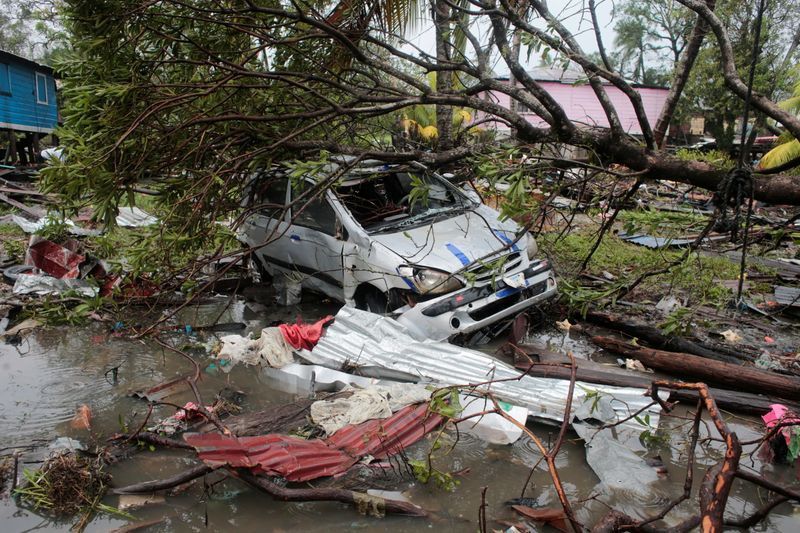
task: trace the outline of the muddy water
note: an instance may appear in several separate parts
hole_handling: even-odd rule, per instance
[[[69,437],[86,444],[101,443],[123,425],[137,427],[146,411],[146,404],[128,394],[191,372],[194,368],[185,360],[150,342],[134,341],[108,335],[107,326],[99,324],[84,328],[50,328],[37,330],[20,346],[0,345],[0,454],[19,449],[31,466],[47,452],[45,447],[59,437]],[[345,505],[328,503],[280,503],[236,481],[212,477],[160,502],[129,511],[139,521],[160,521],[144,531],[248,531],[301,529],[308,531],[355,529],[366,531],[429,531],[434,529],[476,531],[481,489],[486,486],[490,527],[500,528],[494,520],[517,520],[503,502],[520,495],[528,473],[541,457],[531,442],[524,438],[510,446],[495,446],[462,434],[450,455],[439,452],[433,461],[442,471],[461,472],[453,493],[409,481],[401,487],[412,501],[434,512],[431,519],[387,517],[380,519],[361,516]],[[668,472],[648,494],[606,490],[586,463],[582,443],[571,433],[557,461],[562,481],[576,508],[579,520],[590,525],[606,512],[605,503],[636,516],[654,515],[665,503],[682,492],[685,473],[686,440],[691,424],[686,410],[677,409],[674,416],[662,418],[663,439],[647,454],[661,456]],[[179,321],[196,326],[213,322],[246,322],[248,330],[256,330],[274,320],[292,320],[299,315],[310,319],[336,311],[335,305],[313,300],[295,308],[275,309],[268,305],[222,300],[185,311]],[[206,399],[227,386],[245,392],[244,410],[252,411],[295,399],[272,388],[269,380],[253,369],[237,367],[229,374],[204,372],[200,391]],[[190,453],[145,450],[111,468],[115,485],[167,477],[195,464]],[[53,521],[7,499],[0,501],[0,531],[69,530],[70,523]],[[731,516],[750,513],[768,497],[747,484],[736,482],[729,507]],[[783,503],[758,528],[764,531],[800,531],[800,509]],[[547,473],[540,465],[535,471],[525,494],[542,506],[559,506]],[[571,350],[578,356],[589,356],[594,350],[581,340],[571,339],[556,331],[533,333],[532,340]],[[763,466],[757,457],[746,456],[743,463],[798,488],[798,472],[787,467]],[[719,443],[705,442],[698,450],[695,479],[699,481],[705,468],[721,458]],[[761,430],[759,421],[731,416],[727,419],[743,441],[757,437]],[[93,411],[92,432],[70,427],[77,406],[87,403]],[[129,523],[123,519],[100,514],[89,525],[86,531],[107,531]],[[692,514],[693,504],[684,504],[668,515],[671,525]],[[556,428],[542,425],[530,425],[545,443],[555,438]],[[428,439],[408,452],[412,458],[422,458],[431,445]],[[193,399],[188,392],[169,398],[179,404]],[[204,368],[212,361],[201,353],[196,357]],[[119,497],[107,496],[106,504],[119,505]],[[171,415],[165,407],[154,415]],[[115,381],[111,368],[118,368]]]

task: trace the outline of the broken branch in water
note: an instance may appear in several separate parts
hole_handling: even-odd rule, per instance
[[[336,501],[355,505],[362,513],[380,516],[386,513],[399,514],[418,517],[429,516],[426,510],[411,503],[388,499],[350,490],[335,488],[294,488],[282,487],[260,476],[256,476],[245,469],[229,469],[234,476],[282,501]]]
[[[138,483],[119,488],[112,490],[116,494],[135,494],[150,493],[156,491],[170,489],[192,481],[213,471],[215,468],[202,464],[195,467],[168,478],[160,480],[155,480]]]
[[[193,364],[195,371],[194,376],[185,379],[193,391],[197,404],[197,411],[201,414],[219,429],[224,435],[230,435],[231,433],[221,422],[218,416],[214,413],[208,410],[203,402],[197,386],[197,382],[201,376],[201,370],[199,365],[191,356],[161,340],[156,336],[152,338],[161,346],[180,355]]]

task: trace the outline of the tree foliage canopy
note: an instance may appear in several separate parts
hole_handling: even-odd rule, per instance
[[[685,46],[694,23],[693,12],[675,0],[656,2],[649,0],[629,0],[615,6],[615,58],[621,73],[636,82],[647,84],[662,84],[667,81]]]
[[[298,155],[318,157],[321,150],[385,157],[397,160],[419,159],[436,164],[457,160],[481,147],[465,135],[458,146],[437,153],[398,149],[390,141],[404,113],[419,106],[458,107],[512,126],[517,141],[536,149],[548,143],[587,149],[599,165],[622,164],[645,178],[682,180],[713,189],[725,173],[702,162],[685,162],[657,149],[652,127],[643,111],[641,98],[622,73],[592,59],[543,2],[533,0],[524,14],[507,0],[471,0],[460,7],[448,2],[452,14],[441,22],[443,34],[461,33],[465,47],[456,47],[453,39],[443,42],[448,54],[433,56],[395,33],[396,25],[384,23],[393,6],[369,11],[346,3],[307,3],[266,0],[229,1],[171,0],[145,4],[134,0],[66,0],[62,11],[73,52],[58,66],[64,77],[64,127],[61,131],[67,162],[48,171],[42,181],[47,190],[60,192],[71,207],[92,203],[103,220],[112,221],[118,204],[143,187],[157,192],[177,235],[196,235],[221,217],[237,211],[249,171]],[[605,129],[577,125],[511,53],[510,39],[515,32],[523,33],[525,46],[548,47],[559,58],[582,68],[612,127]],[[731,100],[741,102],[747,92],[731,32],[742,30],[700,0],[679,0],[682,19],[708,27],[708,48],[720,50],[715,63]],[[606,90],[611,84],[625,93],[636,111],[643,135],[635,140],[624,131]],[[757,180],[756,196],[800,203],[800,193],[789,178],[774,176]],[[768,94],[755,93],[752,107],[796,135],[800,132],[800,119],[776,105]],[[544,119],[545,125],[533,125],[526,117],[485,97],[488,90],[503,93]],[[424,74],[456,74],[460,84],[430,84]],[[498,79],[494,71],[497,60],[514,75],[514,84]],[[681,28],[674,52],[680,53],[685,31]],[[673,110],[661,117],[668,125]]]

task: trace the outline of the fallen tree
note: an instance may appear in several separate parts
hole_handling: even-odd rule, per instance
[[[713,395],[719,407],[728,411],[757,416],[761,416],[770,411],[772,404],[780,402],[789,403],[790,408],[800,411],[800,404],[789,402],[772,393],[762,391],[762,395],[736,390],[728,390],[720,388],[709,388],[709,392]],[[582,382],[623,387],[648,388],[653,380],[652,376],[626,371],[615,372],[607,366],[587,360],[576,359],[576,379]],[[568,380],[572,377],[568,359],[564,357],[555,358],[538,356],[538,349],[520,346],[530,357],[516,359],[514,366],[532,376]],[[694,391],[682,390],[670,390],[669,402],[689,403],[696,401],[698,396]]]
[[[586,314],[585,319],[595,324],[622,332],[635,338],[640,339],[655,347],[669,351],[684,352],[724,362],[735,363],[742,359],[749,359],[743,355],[738,358],[728,354],[720,353],[705,347],[693,341],[677,336],[666,336],[655,326],[630,318],[607,312],[590,310]]]
[[[508,126],[530,156],[557,154],[540,165],[539,170],[575,167],[577,160],[567,154],[579,148],[597,168],[624,167],[618,174],[647,179],[680,181],[715,191],[728,172],[703,161],[678,158],[657,147],[674,115],[684,82],[695,62],[687,58],[675,71],[669,105],[660,113],[655,134],[638,88],[607,64],[595,62],[545,3],[534,0],[523,14],[506,0],[473,0],[449,7],[450,17],[441,22],[436,58],[402,39],[403,15],[378,2],[371,10],[361,3],[348,10],[337,4],[328,13],[297,5],[211,2],[199,6],[183,2],[99,4],[85,0],[65,1],[64,15],[75,52],[59,66],[64,75],[64,127],[61,132],[67,161],[45,172],[44,189],[58,193],[74,209],[91,202],[98,208],[98,217],[112,224],[118,203],[144,184],[167,209],[173,248],[189,248],[198,244],[177,238],[180,233],[208,234],[214,220],[239,209],[249,170],[280,160],[318,158],[321,150],[399,161],[417,160],[444,165],[491,145],[474,130],[492,124]],[[581,124],[526,69],[509,41],[513,35],[532,49],[549,48],[557,60],[581,69],[604,114],[590,119],[607,127]],[[727,87],[741,101],[747,100],[758,115],[775,120],[794,136],[800,136],[800,120],[757,91],[750,94],[739,73],[725,25],[715,14],[713,2],[680,0],[695,18],[694,50],[706,39],[722,50],[720,67]],[[399,124],[420,107],[444,112],[458,107],[474,115],[457,130],[440,134],[461,144],[454,147],[388,141],[405,135]],[[800,205],[800,184],[790,176],[754,174],[754,198],[769,202]],[[619,119],[623,106],[634,109],[638,137],[629,135]],[[492,62],[499,57],[512,80],[497,79]],[[625,103],[612,104],[611,89],[624,95]],[[508,98],[514,105],[499,105],[497,95]],[[529,122],[527,109],[538,115],[540,122]],[[438,81],[431,85],[424,74],[435,74]]]
[[[793,400],[800,400],[800,379],[780,375],[754,368],[711,360],[690,354],[659,350],[637,346],[608,337],[595,336],[590,340],[602,348],[640,361],[646,366],[671,375],[704,381],[709,384],[716,384],[732,390],[739,390],[764,394],[769,394]]]

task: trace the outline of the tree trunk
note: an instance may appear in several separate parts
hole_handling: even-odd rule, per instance
[[[791,409],[800,408],[800,404],[794,404],[776,396],[762,396],[745,392],[711,388],[709,390],[720,408],[736,413],[760,416],[770,411],[770,404],[781,402],[786,403]],[[576,375],[578,381],[589,383],[622,387],[649,388],[652,381],[657,378],[630,371],[617,371],[607,368],[599,368],[584,360],[576,359],[578,367]],[[552,379],[571,380],[571,369],[566,366],[569,362],[565,360],[563,365],[551,364],[539,364],[532,366],[529,362],[519,361],[515,365],[518,370],[527,370],[527,375]],[[696,392],[685,390],[670,390],[669,402],[680,401],[689,404],[696,402],[698,396]],[[534,355],[537,350],[533,349],[528,352]],[[524,345],[520,347],[529,351]]]
[[[352,504],[361,512],[368,514],[382,515],[384,513],[421,517],[425,517],[429,514],[422,508],[411,503],[374,496],[369,496],[365,494],[345,489],[331,488],[291,488],[281,486],[262,476],[257,476],[245,469],[228,469],[235,475],[249,484],[269,494],[275,499],[283,501],[331,501]]]
[[[514,59],[518,63],[521,51],[521,30],[515,28],[512,38],[512,47],[511,54]],[[519,112],[519,104],[513,97],[510,101],[510,108],[512,112]],[[516,89],[518,82],[512,71],[509,75],[509,82],[512,88]],[[516,128],[511,128],[511,136],[516,138],[517,132]]]
[[[753,359],[744,354],[738,358],[730,355],[716,352],[687,339],[672,335],[668,336],[663,335],[657,327],[609,313],[598,311],[589,311],[586,315],[586,320],[597,325],[623,332],[631,336],[642,340],[654,347],[670,351],[684,352],[719,361],[735,364],[739,363],[742,359]]]
[[[663,109],[658,118],[654,131],[655,140],[657,147],[662,148],[666,143],[667,136],[666,134],[685,86],[688,81],[690,74],[708,29],[707,25],[702,18],[698,16],[688,43],[684,47],[676,67],[675,74]],[[710,9],[714,10],[714,1],[708,3]]]
[[[592,342],[605,349],[640,361],[646,366],[671,375],[693,379],[735,390],[754,392],[760,394],[771,394],[793,400],[800,400],[800,379],[783,376],[749,367],[740,366],[711,360],[686,353],[672,352],[639,347],[615,339],[604,337],[593,337]]]
[[[450,64],[450,49],[452,45],[452,34],[450,21],[451,9],[448,3],[444,0],[435,0],[433,8],[436,42],[436,57],[438,66],[444,66]],[[449,150],[452,146],[452,132],[453,110],[452,106],[445,104],[436,104],[436,118],[438,134],[438,150]],[[453,73],[449,70],[437,70],[436,75],[436,90],[440,93],[451,93],[453,86]]]

